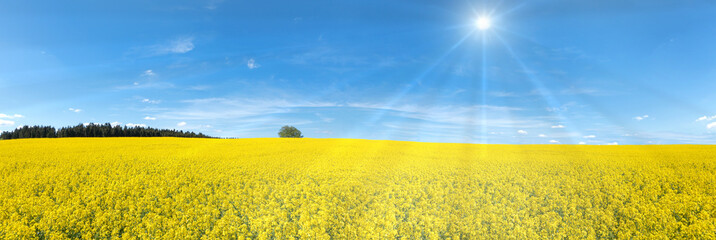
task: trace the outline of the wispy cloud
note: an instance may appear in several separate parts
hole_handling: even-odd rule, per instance
[[[555,140],[549,140],[549,143],[557,144],[560,143],[559,141]]]
[[[147,116],[143,118],[146,120],[155,120],[158,118],[154,117]]]
[[[256,63],[255,59],[252,58],[247,61],[247,67],[250,69],[255,69],[260,67],[262,65],[260,65],[257,63]]]
[[[185,126],[188,124],[185,122],[180,122],[176,124],[178,125],[176,126],[181,127]]]
[[[712,129],[716,128],[716,122],[713,122],[706,125],[707,129]]]
[[[149,69],[150,70],[146,70],[139,76],[147,77],[151,77],[156,76],[156,74],[153,70]]]
[[[704,116],[700,117],[695,121],[710,121],[716,119],[716,115],[712,116]]]
[[[8,120],[0,119],[0,126],[11,126],[15,124],[15,122],[10,120]]]
[[[156,114],[163,119],[176,119],[199,120],[231,119],[235,119],[291,112],[297,108],[324,107],[333,107],[338,105],[332,102],[271,99],[222,98],[205,98],[203,99],[193,99],[181,101],[181,103],[187,104],[187,106],[163,112]]]
[[[555,125],[551,126],[551,128],[556,129],[566,128],[564,127],[566,126],[559,124],[561,125]]]
[[[9,115],[0,113],[0,118],[11,119],[18,118],[22,118],[25,116],[18,114]]]
[[[632,119],[634,119],[638,121],[639,121],[649,118],[649,115],[644,115],[640,116],[637,116]]]
[[[606,145],[619,145],[619,143],[617,142],[608,142],[610,143],[606,143]]]
[[[544,138],[548,137],[544,134],[539,134],[538,137]]]
[[[583,138],[589,139],[596,138],[596,136],[594,135],[585,135],[587,136],[583,136]]]
[[[517,133],[522,135],[526,135],[529,133],[527,131],[523,130],[517,130]]]
[[[144,99],[142,99],[142,103],[157,104],[161,103],[161,100],[154,100],[146,98]]]
[[[141,82],[134,82],[130,85],[117,86],[115,89],[120,90],[129,90],[148,89],[162,89],[173,88],[174,86],[175,85],[169,82],[149,81],[143,81]]]
[[[138,47],[130,49],[130,54],[136,54],[142,56],[148,57],[161,55],[172,54],[183,54],[193,50],[195,47],[194,42],[194,38],[190,36],[184,36],[182,37],[178,37],[167,41],[163,43],[147,46]]]
[[[67,109],[72,112],[78,113],[82,111],[82,109],[72,108]]]
[[[202,91],[207,90],[211,88],[211,86],[207,85],[195,85],[197,86],[192,86],[188,87],[189,90]]]
[[[181,37],[171,41],[168,45],[161,46],[156,49],[158,54],[175,53],[180,53],[178,54],[186,53],[194,49],[194,42],[193,44],[194,38],[192,37]]]

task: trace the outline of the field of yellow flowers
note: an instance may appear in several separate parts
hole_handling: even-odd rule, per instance
[[[681,145],[659,146],[495,145],[450,144],[340,139],[207,139],[165,138],[65,138],[61,139],[29,139],[0,141],[0,239],[120,238],[125,239],[505,239],[591,239],[606,238],[629,239],[664,239],[673,238],[716,239],[716,146]]]

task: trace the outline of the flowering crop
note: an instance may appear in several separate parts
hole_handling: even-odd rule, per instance
[[[69,138],[65,139],[29,139],[0,141],[0,239],[128,238],[133,239],[471,239],[607,238],[628,239],[660,239],[677,238],[716,239],[716,146],[673,145],[667,146],[487,145],[428,143],[339,139],[236,139],[120,138]]]

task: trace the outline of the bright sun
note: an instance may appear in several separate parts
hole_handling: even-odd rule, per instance
[[[485,30],[491,27],[491,22],[489,18],[485,17],[481,17],[477,19],[476,24],[477,28],[480,30]]]

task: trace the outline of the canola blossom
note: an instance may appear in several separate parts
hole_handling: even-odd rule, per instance
[[[716,239],[716,146],[686,145],[644,146],[510,145],[483,145],[337,139],[207,139],[161,138],[67,138],[63,139],[29,139],[0,141],[0,239],[98,239],[392,239],[594,239],[605,238],[628,239]]]

